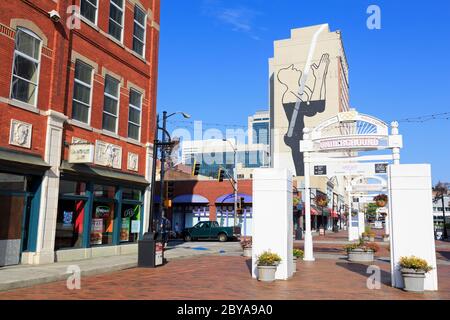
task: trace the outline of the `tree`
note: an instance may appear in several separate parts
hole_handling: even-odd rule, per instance
[[[440,199],[442,201],[442,205],[443,221],[444,222],[443,229],[443,235],[444,239],[448,238],[446,225],[445,208],[444,196],[448,194],[448,190],[447,186],[443,183],[439,181],[433,189],[435,193],[435,201],[436,201]]]

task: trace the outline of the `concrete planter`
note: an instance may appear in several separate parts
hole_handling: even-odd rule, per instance
[[[401,271],[403,277],[404,283],[404,289],[405,291],[416,292],[422,292],[424,291],[424,287],[425,271],[420,270],[408,269],[403,268]]]
[[[370,238],[366,236],[363,236],[363,240],[366,241],[370,241]]]
[[[389,236],[383,236],[383,242],[389,242]]]
[[[374,260],[374,252],[372,251],[364,251],[361,249],[356,249],[348,251],[348,260],[352,262],[373,262]]]
[[[369,241],[372,242],[376,241],[375,240],[375,237],[369,237]]]
[[[249,248],[244,248],[243,251],[243,256],[246,257],[252,257],[252,249],[251,247]]]
[[[275,275],[277,267],[276,265],[274,266],[258,266],[258,279],[259,281],[268,282],[273,282],[275,279]]]
[[[297,270],[297,257],[294,256],[293,259],[293,272],[296,272]]]

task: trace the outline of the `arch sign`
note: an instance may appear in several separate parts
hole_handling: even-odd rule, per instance
[[[379,161],[392,161],[398,165],[400,158],[400,148],[402,148],[402,137],[398,132],[398,122],[391,123],[391,135],[386,123],[374,117],[358,113],[355,109],[345,112],[341,112],[329,119],[324,121],[311,130],[305,127],[303,131],[303,139],[300,143],[300,151],[304,154],[305,190],[310,189],[310,175],[343,176],[359,176],[363,175],[374,176],[377,170],[381,173],[386,164]],[[311,197],[305,197],[305,238],[304,259],[308,261],[314,261],[312,241],[310,208],[311,204]],[[392,148],[392,155],[358,156],[358,152],[374,151]],[[377,163],[360,163],[360,161],[378,161]]]
[[[374,117],[358,113],[355,109],[345,112],[341,112],[312,129],[304,128],[303,138],[300,142],[300,150],[303,154],[305,176],[304,180],[306,195],[310,189],[310,176],[340,176],[347,177],[347,190],[350,207],[349,218],[351,215],[352,195],[376,192],[387,192],[389,196],[389,209],[391,269],[391,286],[402,288],[404,284],[398,265],[401,256],[417,255],[427,260],[434,269],[426,275],[425,290],[437,290],[436,256],[432,220],[428,217],[432,216],[431,203],[431,167],[427,164],[400,164],[400,150],[403,146],[403,140],[399,132],[397,122],[391,122],[390,129],[386,123]],[[304,261],[314,261],[311,227],[311,197],[305,197],[305,216]],[[364,216],[351,218],[351,226],[359,229],[364,223]],[[379,151],[391,149],[391,153],[365,155],[369,151]],[[388,181],[382,179],[379,175],[387,175]],[[374,179],[378,182],[373,184],[368,181]],[[413,203],[410,198],[416,199]],[[358,155],[364,151],[364,155]]]

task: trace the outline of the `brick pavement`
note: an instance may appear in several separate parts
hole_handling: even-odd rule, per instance
[[[367,274],[366,276],[367,265],[352,263],[339,259],[319,259],[314,262],[298,262],[298,271],[291,280],[271,283],[263,283],[252,279],[249,267],[250,259],[238,256],[206,256],[202,257],[175,260],[157,269],[132,269],[101,275],[82,278],[82,289],[71,291],[67,289],[64,281],[0,293],[0,299],[157,299],[189,299],[202,300],[223,299],[227,300],[280,299],[389,299],[450,299],[450,265],[439,266],[440,291],[421,294],[407,293],[389,286],[389,264],[379,261],[375,262],[382,270],[382,288],[378,290],[369,290],[366,286]]]

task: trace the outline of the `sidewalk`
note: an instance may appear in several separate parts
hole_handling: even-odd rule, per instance
[[[137,267],[137,254],[130,255],[115,256],[76,261],[65,262],[61,262],[45,265],[22,265],[0,268],[0,291],[4,291],[57,281],[66,280],[70,274],[67,271],[69,266],[78,266],[81,271],[81,276],[89,276],[109,273]],[[197,256],[224,254],[236,254],[242,251],[238,242],[219,243],[209,242],[178,243],[169,243],[169,245],[165,252],[165,257],[168,261]]]

